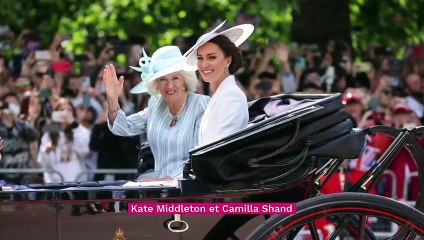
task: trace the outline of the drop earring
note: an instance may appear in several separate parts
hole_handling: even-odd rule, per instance
[[[224,71],[224,72],[228,74],[229,73],[228,68],[228,66],[227,66]]]

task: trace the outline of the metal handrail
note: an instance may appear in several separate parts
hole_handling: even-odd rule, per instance
[[[57,174],[59,177],[61,182],[64,182],[64,178],[62,174],[58,171],[53,169],[35,168],[0,168],[0,173],[11,173],[15,174],[30,173],[45,173],[45,172]]]
[[[137,169],[87,169],[83,170],[77,175],[76,180],[77,182],[83,175],[92,173],[97,174],[133,174],[137,173]]]
[[[64,178],[62,174],[56,170],[52,169],[34,168],[0,168],[0,173],[12,173],[16,174],[29,173],[40,173],[51,172],[56,174],[59,175],[61,182],[64,182]],[[137,173],[137,169],[85,169],[80,172],[75,179],[76,181],[82,177],[83,175],[92,173],[95,174],[135,174]]]

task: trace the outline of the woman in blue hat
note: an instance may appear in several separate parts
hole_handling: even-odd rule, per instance
[[[193,149],[198,143],[198,131],[200,122],[210,97],[194,93],[198,81],[193,70],[183,70],[183,64],[185,59],[177,46],[166,46],[159,49],[149,58],[143,49],[143,56],[139,61],[139,67],[131,67],[137,71],[141,72],[142,81],[130,91],[134,94],[148,92],[151,96],[148,103],[148,108],[140,112],[127,116],[120,108],[118,100],[123,88],[124,77],[118,79],[113,64],[105,66],[103,76],[108,106],[108,124],[112,133],[122,136],[132,136],[147,133],[147,138],[154,156],[155,162],[154,170],[143,174],[138,177],[139,181],[162,180],[170,180],[182,176],[183,168],[183,161],[189,158],[189,150]]]

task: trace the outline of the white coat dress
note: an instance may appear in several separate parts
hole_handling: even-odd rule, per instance
[[[249,116],[246,94],[237,86],[234,75],[230,75],[225,79],[223,80],[212,97],[207,107],[200,123],[199,140],[199,146],[205,145],[223,138],[233,133],[246,127],[248,123]]]

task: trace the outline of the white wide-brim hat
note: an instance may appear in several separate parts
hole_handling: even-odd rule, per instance
[[[234,43],[238,47],[253,33],[254,27],[252,24],[243,24],[235,26],[231,28],[218,33],[217,31],[224,25],[225,20],[214,29],[207,33],[202,35],[197,41],[194,46],[191,47],[184,55],[186,58],[184,65],[185,70],[197,70],[197,49],[204,44],[213,38],[219,35],[223,35],[229,38],[230,41]]]
[[[147,84],[151,81],[155,80],[165,75],[183,70],[183,66],[185,58],[182,54],[180,50],[177,46],[165,46],[160,48],[153,53],[152,57],[148,57],[143,48],[143,55],[139,61],[139,67],[129,66],[133,69],[141,73],[141,81],[129,91],[134,94],[140,93],[147,92]]]

